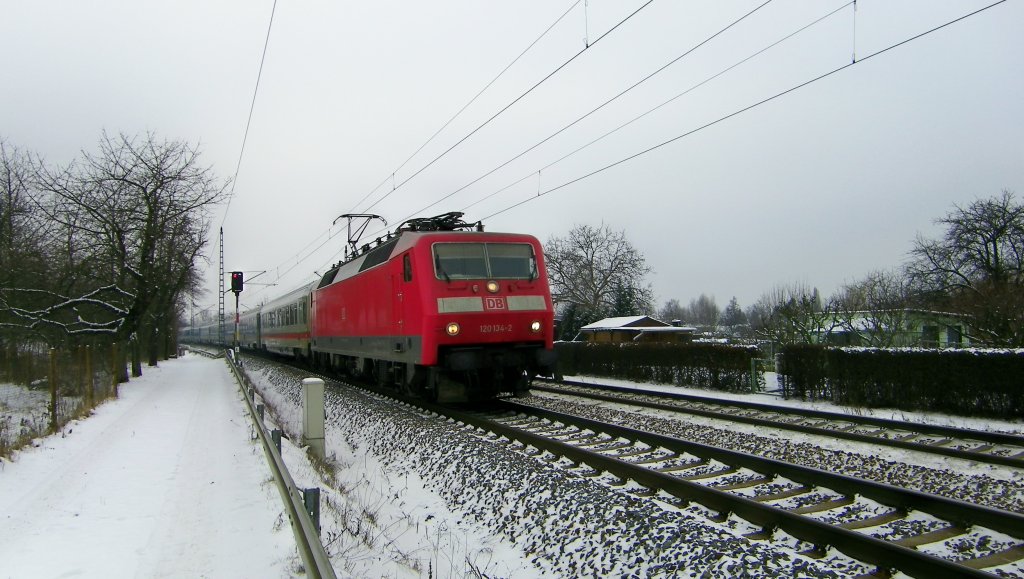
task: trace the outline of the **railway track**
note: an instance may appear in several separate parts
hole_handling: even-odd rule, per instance
[[[592,476],[604,471],[640,485],[636,492],[650,496],[663,492],[673,497],[676,507],[695,502],[716,513],[712,517],[724,522],[732,513],[748,523],[750,530],[745,534],[752,540],[779,540],[780,532],[804,542],[806,555],[819,556],[830,546],[853,558],[875,567],[871,573],[886,577],[892,569],[917,577],[991,577],[995,568],[1018,565],[1024,558],[1024,516],[781,462],[504,401],[501,408],[486,413],[461,411],[431,406],[431,410],[487,432],[489,437],[531,454],[565,458],[572,462],[567,468],[581,469]]]
[[[702,444],[686,441],[503,400],[486,409],[465,409],[406,398],[392,391],[357,385],[422,410],[467,425],[478,438],[540,460],[578,476],[593,477],[641,497],[704,516],[730,527],[738,535],[813,557],[836,557],[834,549],[851,560],[852,575],[890,577],[894,571],[911,577],[1024,577],[1024,515],[990,508]]]
[[[185,350],[186,349],[192,352],[205,357],[212,359],[224,358],[225,354],[223,350],[220,350],[216,352],[211,352],[211,351],[193,346],[186,346]]]
[[[536,391],[584,397],[589,399],[628,404],[647,408],[684,413],[705,417],[867,443],[999,465],[1024,468],[1024,436],[1004,433],[981,431],[796,408],[790,408],[740,401],[719,401],[684,394],[644,391],[622,387],[595,385],[569,381],[555,382],[535,380],[532,389]]]

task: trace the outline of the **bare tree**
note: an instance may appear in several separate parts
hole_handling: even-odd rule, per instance
[[[676,320],[683,321],[687,320],[687,311],[680,303],[678,299],[673,298],[665,302],[663,306],[658,312],[658,318],[663,321],[668,322],[672,322]]]
[[[31,201],[31,166],[29,158],[17,149],[0,138],[0,287],[14,287],[41,278],[46,265],[38,260],[44,255],[45,235]]]
[[[689,322],[712,331],[717,328],[718,322],[721,312],[713,296],[708,296],[702,293],[698,298],[691,300],[688,308],[689,312],[688,321]]]
[[[202,251],[208,240],[209,223],[195,215],[190,217],[177,220],[159,242],[161,246],[156,253],[158,257],[154,269],[159,282],[154,293],[153,304],[148,313],[148,318],[143,326],[147,332],[146,340],[150,366],[156,366],[158,358],[166,358],[175,348],[173,341],[176,323],[183,309],[187,296],[196,294],[199,277],[196,264],[202,257]]]
[[[749,315],[752,327],[759,336],[784,344],[799,343],[817,343],[825,335],[836,327],[835,314],[836,307],[833,300],[823,303],[817,289],[802,283],[795,283],[787,286],[779,284],[764,294],[750,310]]]
[[[158,140],[152,133],[142,138],[102,135],[98,154],[83,153],[81,159],[63,168],[52,169],[39,160],[34,171],[39,194],[37,201],[51,223],[59,227],[60,235],[54,237],[54,252],[58,254],[62,282],[56,286],[22,288],[0,293],[10,311],[27,327],[51,327],[68,334],[100,334],[139,345],[139,339],[155,337],[161,324],[169,328],[178,296],[188,285],[188,279],[205,240],[209,208],[224,197],[226,184],[217,182],[210,169],[199,165],[199,149],[183,142]],[[32,309],[10,306],[12,295],[33,296],[45,303]],[[141,375],[141,348],[133,348],[132,367],[134,375]]]
[[[8,362],[14,359],[19,349],[19,345],[38,337],[31,329],[25,328],[20,318],[12,312],[8,303],[10,290],[17,288],[39,287],[48,282],[51,260],[48,255],[49,227],[32,202],[31,161],[27,155],[0,138],[0,353]],[[38,296],[25,294],[17,306],[33,308],[40,306]]]
[[[565,238],[553,237],[545,244],[545,258],[555,303],[562,308],[572,305],[575,319],[582,325],[616,312],[631,311],[635,314],[645,314],[652,309],[652,290],[643,280],[651,270],[647,265],[644,257],[627,239],[624,232],[614,232],[605,223],[598,227],[577,224]]]
[[[970,316],[975,334],[970,336],[973,341],[996,346],[1024,346],[1024,204],[1017,203],[1012,192],[1006,190],[992,198],[977,200],[965,207],[954,206],[954,210],[936,221],[947,228],[942,239],[931,240],[918,236],[911,254],[913,259],[909,269],[916,286],[930,304]]]
[[[903,345],[903,332],[907,325],[909,316],[907,308],[910,303],[911,296],[909,279],[903,271],[898,270],[880,271],[868,273],[863,279],[846,284],[839,291],[835,299],[835,315],[838,325],[850,335],[857,337],[856,343],[878,347],[889,347]]]

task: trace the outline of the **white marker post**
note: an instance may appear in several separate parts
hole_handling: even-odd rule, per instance
[[[325,459],[325,432],[324,381],[317,378],[307,378],[302,380],[303,417],[302,444],[309,446],[311,451],[321,459]]]

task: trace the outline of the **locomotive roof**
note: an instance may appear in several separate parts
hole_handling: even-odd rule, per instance
[[[378,239],[379,244],[371,248],[366,245],[361,253],[350,260],[334,265],[322,278],[317,288],[322,288],[338,281],[352,277],[361,272],[386,262],[394,255],[398,255],[420,243],[423,239],[454,240],[465,238],[483,241],[503,239],[509,241],[533,241],[535,238],[529,234],[457,230],[453,231],[410,231],[401,229],[388,239]]]

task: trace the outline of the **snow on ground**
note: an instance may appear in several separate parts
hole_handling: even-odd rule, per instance
[[[281,428],[292,440],[283,444],[283,458],[298,486],[321,488],[321,538],[339,577],[467,577],[478,576],[527,578],[544,576],[520,549],[453,509],[440,493],[414,469],[394,465],[402,458],[374,453],[375,439],[390,429],[386,418],[375,414],[364,394],[352,393],[340,396],[329,390],[327,396],[328,422],[325,441],[330,464],[329,474],[311,467],[302,450],[292,444],[299,439],[302,421],[299,384],[304,373],[263,363],[258,359],[244,358],[248,374],[274,416],[267,419],[268,428]],[[424,439],[424,448],[431,448]]]
[[[869,570],[835,552],[822,561],[799,556],[796,549],[780,549],[739,536],[753,529],[709,521],[707,510],[693,505],[680,509],[669,504],[634,496],[612,476],[589,476],[570,463],[505,444],[441,418],[352,388],[328,388],[326,404],[329,474],[322,476],[324,544],[340,576],[371,577],[501,577],[576,576],[809,577],[857,576]],[[295,438],[301,421],[298,411],[300,372],[246,358],[247,371],[287,431]]]
[[[48,427],[50,416],[48,407],[50,400],[50,393],[48,389],[31,389],[10,384],[0,384],[0,448],[13,446],[23,436],[30,436],[30,433],[44,432]]]
[[[598,478],[589,479],[547,468],[541,458],[519,455],[472,431],[462,430],[413,409],[400,410],[369,395],[341,390],[328,391],[327,467],[315,467],[297,444],[302,420],[298,400],[300,376],[263,367],[253,359],[249,371],[274,414],[269,426],[280,425],[291,439],[283,441],[283,458],[299,487],[321,487],[322,540],[340,577],[517,577],[689,573],[711,577],[858,574],[841,556],[817,562],[740,538],[730,526],[711,523],[702,515],[631,497]],[[0,577],[92,576],[271,577],[302,574],[292,535],[262,453],[252,436],[238,390],[223,361],[188,355],[167,363],[122,387],[120,399],[100,406],[90,418],[70,424],[60,435],[44,438],[0,466]],[[802,405],[767,395],[750,395],[740,399]],[[1020,423],[992,424],[993,429],[1021,430]],[[940,422],[965,426],[968,421],[946,416]],[[718,394],[670,387],[671,391],[714,396]]]
[[[1024,434],[1024,418],[1012,421],[960,416],[929,412],[917,412],[888,408],[870,408],[840,405],[827,401],[809,401],[793,398],[783,398],[777,381],[781,379],[775,372],[765,372],[766,391],[757,393],[730,393],[665,384],[639,383],[610,378],[587,376],[564,376],[566,380],[595,385],[620,386],[638,389],[687,395],[705,398],[712,402],[718,400],[730,400],[777,406],[784,410],[788,408],[800,408],[835,413],[969,429],[1016,434]]]
[[[683,413],[650,409],[640,409],[631,405],[599,401],[592,406],[632,413],[641,413],[647,417],[676,421],[748,435],[766,437],[794,444],[804,444],[831,450],[876,457],[889,461],[957,473],[967,476],[983,474],[998,480],[1024,483],[1024,473],[1018,468],[983,463],[940,455],[837,438],[830,438],[783,429],[776,429]],[[682,394],[704,398],[709,401],[722,400],[735,400],[777,406],[783,411],[789,408],[803,408],[843,414],[909,421],[919,423],[1019,434],[1024,433],[1024,421],[1002,421],[929,413],[915,413],[889,409],[870,409],[842,406],[827,402],[810,402],[792,399],[784,399],[779,396],[765,393],[753,394],[736,394],[665,385],[635,383],[621,380],[584,376],[566,376],[567,380],[596,385],[620,386],[644,390]],[[574,400],[572,396],[538,392],[534,395],[559,400]]]
[[[251,439],[251,431],[237,385],[222,361],[186,356],[151,369],[120,388],[120,398],[97,407],[91,417],[67,425],[60,434],[43,438],[16,454],[13,461],[0,461],[0,577],[276,577],[293,575],[298,563],[293,537],[260,448]]]

